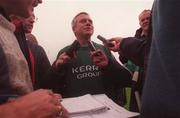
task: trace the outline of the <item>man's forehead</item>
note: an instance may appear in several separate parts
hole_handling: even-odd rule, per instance
[[[146,16],[150,16],[151,12],[149,11],[145,12],[144,12],[139,15],[139,19],[141,19]]]
[[[75,19],[77,20],[78,19],[82,19],[86,18],[90,19],[90,16],[87,14],[82,14],[78,15]]]

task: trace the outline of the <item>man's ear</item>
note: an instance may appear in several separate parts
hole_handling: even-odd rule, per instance
[[[72,29],[75,34],[76,30],[75,26],[72,27],[72,28]]]
[[[72,27],[73,33],[75,30],[75,26]]]

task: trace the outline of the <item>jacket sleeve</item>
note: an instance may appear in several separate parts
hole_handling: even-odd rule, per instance
[[[145,39],[141,40],[133,37],[127,37],[129,38],[124,38],[122,42],[121,41],[120,50],[120,54],[125,55],[123,56],[130,60],[137,65],[143,67],[144,63],[144,58],[146,51],[146,49],[147,39]]]
[[[44,82],[46,78],[48,71],[51,66],[48,58],[45,51],[44,50],[41,46],[37,46],[38,55],[39,55],[37,59],[36,66],[37,64],[36,69],[38,75],[36,75],[38,79],[37,81],[36,79],[37,83],[37,87],[44,87]]]
[[[122,52],[118,52],[119,54],[119,60],[120,60],[122,64],[124,64],[128,62],[128,59],[122,54],[120,53]]]
[[[45,88],[51,89],[55,92],[60,93],[58,92],[62,92],[62,91],[65,86],[65,82],[66,68],[67,68],[66,65],[56,68],[55,69],[55,65],[56,59],[50,68],[49,68],[45,83]],[[62,52],[61,51],[57,54],[60,55]],[[57,57],[58,59],[58,56]]]
[[[132,79],[130,71],[117,62],[115,58],[107,48],[106,50],[106,54],[107,54],[109,59],[109,63],[107,67],[102,69],[102,72],[103,78],[107,78],[111,80],[111,82],[115,83],[114,84],[114,85],[118,84],[116,85],[123,87],[131,86],[131,77]]]
[[[103,76],[104,77],[110,79],[111,79],[111,80],[114,84],[115,85],[119,86],[123,88],[124,87],[131,87],[131,80],[132,76],[130,71],[121,65],[115,60],[109,60],[109,63],[107,67],[103,69],[102,68]]]

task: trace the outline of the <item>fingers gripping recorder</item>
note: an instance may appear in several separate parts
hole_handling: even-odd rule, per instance
[[[113,47],[115,45],[108,40],[100,35],[98,35],[97,38],[102,41],[105,46],[109,47]]]

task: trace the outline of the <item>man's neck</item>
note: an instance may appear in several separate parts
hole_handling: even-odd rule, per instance
[[[142,31],[141,36],[143,36],[147,37],[148,35],[148,31]]]
[[[81,47],[87,46],[88,45],[88,41],[92,40],[91,39],[91,37],[77,37],[78,42],[80,43]]]

